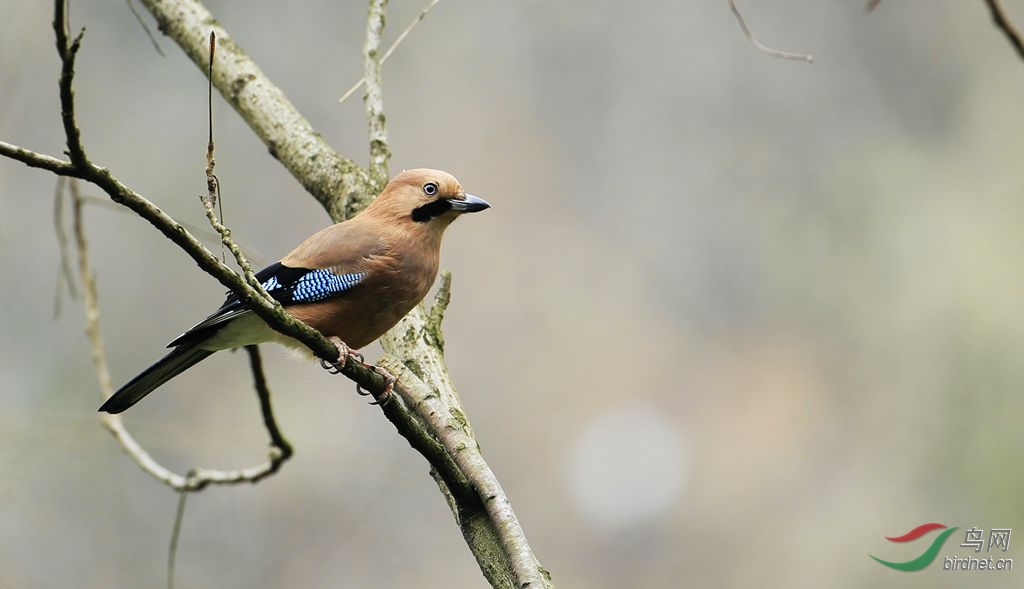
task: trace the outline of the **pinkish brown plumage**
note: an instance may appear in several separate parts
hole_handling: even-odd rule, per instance
[[[445,230],[460,214],[488,209],[486,201],[465,193],[458,181],[448,173],[429,169],[415,169],[399,173],[364,211],[353,218],[318,231],[281,260],[256,274],[265,289],[285,306],[289,313],[330,337],[339,338],[352,348],[360,348],[379,338],[424,297],[435,280],[439,266],[440,244]],[[215,313],[171,342],[171,352],[117,391],[99,410],[119,414],[162,384],[218,350],[271,341],[305,349],[303,345],[272,330],[232,295]]]

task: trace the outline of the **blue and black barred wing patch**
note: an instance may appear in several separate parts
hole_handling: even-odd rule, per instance
[[[268,293],[283,304],[296,303],[309,303],[329,299],[350,289],[361,282],[366,276],[365,272],[338,274],[328,269],[318,269],[314,270],[305,270],[300,276],[284,276],[284,273],[272,276],[262,283]]]
[[[338,274],[329,269],[292,268],[277,262],[256,273],[256,278],[273,298],[284,305],[317,302],[335,297],[349,290],[366,278],[367,272],[358,272]],[[233,293],[229,293],[225,302],[217,311],[170,343],[167,347],[174,347],[194,338],[207,336],[238,316],[251,312]]]

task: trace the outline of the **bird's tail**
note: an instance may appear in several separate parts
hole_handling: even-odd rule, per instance
[[[148,394],[169,380],[212,354],[212,351],[204,350],[195,345],[184,344],[177,347],[122,387],[116,392],[100,407],[99,411],[115,414],[120,413],[132,406]]]

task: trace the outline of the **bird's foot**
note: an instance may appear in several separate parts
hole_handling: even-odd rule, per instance
[[[319,364],[331,374],[339,374],[347,365],[350,359],[366,365],[365,358],[360,352],[353,350],[342,340],[335,335],[328,338],[337,348],[339,353],[338,360],[332,362],[321,359]],[[372,370],[383,377],[386,383],[384,389],[371,404],[386,405],[393,397],[394,384],[398,379],[385,369],[375,365],[369,365]],[[356,382],[356,393],[362,396],[367,396],[372,394],[361,387]]]
[[[357,351],[352,349],[342,340],[336,336],[332,336],[328,338],[337,347],[339,354],[338,358],[334,363],[321,358],[320,363],[322,367],[332,374],[339,374],[346,366],[350,358],[355,359],[362,363],[364,360],[363,355]]]
[[[386,405],[393,397],[394,384],[398,379],[385,369],[375,365],[369,365],[370,368],[385,379],[385,387],[383,391],[375,397],[375,400],[370,402],[371,405]],[[367,396],[373,394],[364,389],[356,382],[356,393],[362,396]]]
[[[372,368],[375,372],[383,377],[386,383],[383,391],[371,404],[383,406],[387,405],[394,398],[394,385],[397,380],[397,378],[387,370],[377,365],[373,365]]]

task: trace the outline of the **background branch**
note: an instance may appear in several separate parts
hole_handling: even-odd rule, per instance
[[[1024,60],[1024,39],[1013,23],[1006,14],[1001,5],[1000,0],[985,0],[990,12],[996,27],[1002,31],[1019,56]]]
[[[734,0],[729,0],[730,6],[732,11],[736,17],[739,24],[746,37],[757,50],[767,55],[778,58],[813,63],[813,56],[808,54],[787,52],[774,49],[760,43],[751,30],[742,14],[739,10]]]
[[[382,66],[419,23],[424,20],[430,11],[440,0],[432,0],[399,35],[393,43],[388,48],[380,59],[380,63]],[[366,77],[364,76],[345,92],[338,100],[339,104],[344,102],[361,87],[366,83]]]

